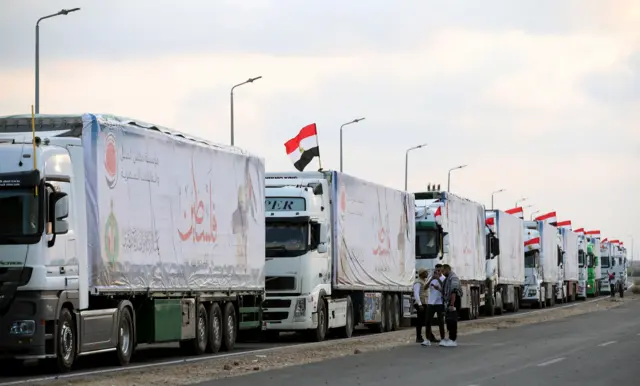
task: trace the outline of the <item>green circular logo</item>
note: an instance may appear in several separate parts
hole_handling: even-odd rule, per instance
[[[109,262],[114,266],[119,254],[119,232],[117,220],[113,213],[113,202],[111,202],[111,212],[108,217],[107,221],[105,225],[104,244],[105,252]]]

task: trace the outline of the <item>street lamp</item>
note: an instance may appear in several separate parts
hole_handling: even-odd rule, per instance
[[[448,179],[447,192],[450,192],[450,188],[451,172],[455,170],[461,169],[466,167],[468,165],[462,165],[450,169],[448,173]]]
[[[633,235],[628,235],[631,239],[631,260],[634,260],[634,239]]]
[[[407,191],[408,187],[408,160],[409,152],[416,149],[422,148],[427,146],[426,142],[425,144],[418,145],[410,148],[406,150],[405,163],[405,179],[404,190]]]
[[[537,211],[532,212],[530,216],[530,220],[533,221],[534,215],[540,212],[540,210],[535,210]]]
[[[234,93],[234,89],[238,87],[246,84],[251,83],[262,78],[262,75],[254,78],[250,78],[243,82],[235,85],[231,88],[230,95],[230,126],[231,142],[231,146],[234,146]]]
[[[503,188],[504,189],[502,189],[492,192],[491,197],[491,208],[493,211],[494,207],[494,195],[503,192],[507,190]]]
[[[340,172],[344,171],[343,170],[343,127],[352,124],[357,123],[365,119],[365,117],[361,117],[363,118],[358,118],[346,123],[342,124],[340,127]]]
[[[36,27],[35,58],[35,114],[39,114],[39,23],[43,20],[57,16],[63,15],[67,15],[72,12],[80,11],[80,8],[74,8],[68,10],[64,9],[54,14],[49,15],[42,17],[37,20]]]
[[[524,197],[520,199],[515,202],[515,207],[517,208],[519,204],[520,203],[525,201],[529,198],[526,197]]]

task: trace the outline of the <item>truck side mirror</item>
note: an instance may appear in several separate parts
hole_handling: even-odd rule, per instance
[[[493,256],[494,257],[500,255],[500,252],[499,239],[493,235],[491,235],[491,253]]]
[[[444,234],[442,240],[442,250],[443,254],[446,253],[448,254],[449,252],[449,236],[448,234]],[[442,256],[439,258],[441,259],[444,257]]]
[[[49,220],[52,224],[52,232],[54,235],[61,234],[65,234],[69,231],[69,227],[68,223],[65,219],[69,216],[69,199],[67,193],[63,192],[51,192],[49,195]]]

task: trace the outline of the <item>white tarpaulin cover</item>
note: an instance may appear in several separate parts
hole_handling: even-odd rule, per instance
[[[538,228],[541,239],[541,255],[540,260],[542,268],[543,277],[542,278],[544,282],[551,283],[556,283],[558,280],[559,271],[558,262],[558,253],[557,249],[559,245],[558,242],[557,228],[546,223],[538,222]]]
[[[579,271],[578,246],[578,234],[568,229],[561,229],[563,236],[563,246],[564,254],[563,258],[564,274],[564,280],[569,281],[578,281]]]
[[[497,211],[497,231],[499,240],[500,254],[498,257],[498,282],[501,284],[520,284],[524,283],[524,249],[523,220],[518,217],[506,213],[501,211]]]
[[[397,289],[410,290],[415,278],[415,246],[414,199],[412,194],[378,185],[342,173],[332,172],[332,202],[338,205],[332,205],[333,235],[334,287],[345,289],[349,288],[368,290]]]
[[[262,159],[233,148],[208,144],[203,141],[183,138],[165,129],[144,126],[122,117],[83,115],[82,143],[84,150],[88,226],[89,286],[95,291],[122,291],[211,290],[230,289],[263,290],[265,279],[264,163]]]
[[[448,234],[445,238],[448,242],[448,253],[446,253],[442,262],[450,265],[460,280],[473,280],[484,281],[486,277],[486,262],[485,211],[481,204],[446,193],[445,206],[442,210],[442,221],[443,231]]]

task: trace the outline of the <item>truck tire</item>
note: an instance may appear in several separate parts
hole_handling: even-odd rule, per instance
[[[392,331],[400,330],[402,323],[401,319],[402,315],[402,310],[400,307],[400,303],[399,296],[401,296],[397,294],[393,294],[392,297],[392,303],[391,301],[393,312],[392,327]]]
[[[321,298],[318,302],[317,309],[316,313],[318,322],[316,329],[310,330],[308,332],[308,339],[313,342],[320,342],[325,340],[327,333],[327,316],[326,305],[325,300]]]
[[[207,352],[215,354],[215,353],[219,352],[222,345],[222,339],[223,335],[222,326],[222,312],[218,303],[214,301],[209,308],[208,322],[209,326]]]
[[[222,324],[222,330],[223,334],[222,345],[221,347],[222,351],[231,351],[234,347],[236,341],[237,321],[234,304],[228,301],[224,306]]]
[[[119,314],[118,329],[118,338],[116,350],[116,361],[117,365],[124,366],[129,364],[134,351],[135,346],[134,337],[133,318],[128,308],[123,308]]]
[[[385,308],[385,310],[384,315],[386,320],[384,332],[388,332],[392,331],[392,322],[394,317],[393,314],[393,308],[392,295],[390,294],[384,294]]]
[[[208,336],[209,330],[208,313],[203,303],[199,303],[197,307],[196,318],[196,335],[195,339],[188,341],[188,350],[190,354],[195,355],[201,355],[206,352],[207,346],[209,343],[209,338]]]
[[[491,295],[486,296],[485,307],[485,314],[487,317],[491,317],[495,316],[496,312],[496,304],[497,302],[495,296]]]
[[[354,320],[353,305],[350,296],[347,296],[346,301],[347,304],[346,309],[346,317],[345,326],[338,329],[338,336],[342,338],[349,338],[352,336],[354,328]]]
[[[76,327],[70,310],[66,308],[62,308],[60,312],[56,333],[56,348],[55,369],[59,372],[70,372],[75,362],[76,354],[76,338],[77,336]]]

